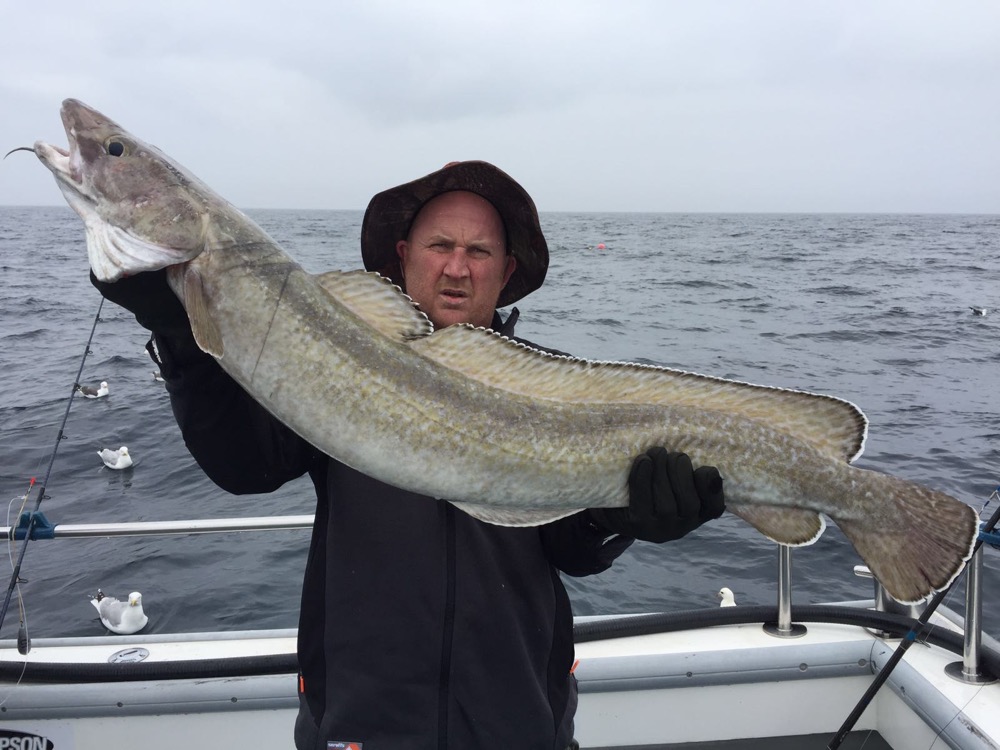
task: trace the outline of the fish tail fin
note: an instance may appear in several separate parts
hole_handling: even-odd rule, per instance
[[[957,576],[971,555],[978,534],[979,518],[974,509],[944,493],[884,475],[887,480],[883,489],[886,501],[892,510],[891,523],[836,519],[839,526],[884,588],[897,602],[912,603],[922,601],[935,592],[945,589]]]

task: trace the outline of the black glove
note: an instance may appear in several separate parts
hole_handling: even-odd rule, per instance
[[[91,270],[90,277],[91,282],[106,299],[115,303],[133,313],[138,323],[148,330],[167,335],[190,335],[190,326],[187,315],[180,301],[168,285],[165,268],[156,271],[140,273],[126,277],[112,283],[99,281]]]
[[[90,281],[106,299],[119,305],[132,313],[140,325],[154,333],[146,347],[152,360],[159,366],[162,376],[169,382],[179,376],[181,371],[209,358],[199,347],[195,341],[187,314],[183,306],[168,284],[165,269],[140,273],[110,283],[99,281],[91,270]]]
[[[722,477],[714,466],[703,466],[693,471],[690,459],[685,453],[669,452],[663,447],[655,447],[637,457],[633,463],[629,478],[629,506],[625,508],[597,508],[588,510],[596,522],[610,531],[622,535],[659,543],[680,538],[709,520],[720,517],[725,509]]]

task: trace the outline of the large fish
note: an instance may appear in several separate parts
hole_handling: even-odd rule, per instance
[[[453,501],[469,513],[488,522],[516,525],[541,524],[586,507],[627,506],[627,477],[633,457],[657,444],[688,453],[695,465],[716,465],[724,477],[728,508],[777,542],[796,545],[812,543],[824,530],[823,514],[833,518],[890,594],[901,601],[918,601],[951,582],[969,556],[979,526],[976,511],[954,498],[894,477],[849,466],[863,449],[868,421],[854,405],[832,397],[736,382],[656,367],[588,361],[544,354],[482,329],[459,325],[438,331],[404,294],[378,275],[355,271],[310,275],[292,260],[256,224],[172,160],[78,100],[66,100],[61,110],[70,150],[38,142],[32,150],[53,173],[67,200],[85,222],[90,265],[99,279],[111,282],[129,274],[167,267],[168,281],[187,311],[198,344],[277,418],[321,450],[369,475],[416,492]]]

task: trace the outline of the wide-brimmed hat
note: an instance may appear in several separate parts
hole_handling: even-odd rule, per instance
[[[443,193],[453,191],[469,191],[486,199],[497,209],[506,230],[507,251],[513,254],[517,262],[515,270],[499,296],[498,307],[505,307],[542,286],[548,266],[548,251],[534,203],[524,188],[508,175],[490,163],[479,161],[453,162],[441,169],[418,179],[376,194],[367,207],[361,230],[361,248],[366,270],[378,272],[403,287],[403,280],[396,248],[398,240],[406,239],[415,216],[426,202]]]

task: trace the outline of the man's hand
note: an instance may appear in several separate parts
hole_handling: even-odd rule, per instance
[[[151,331],[167,334],[191,331],[187,315],[179,300],[167,284],[165,268],[157,271],[139,273],[111,283],[99,281],[91,270],[90,277],[91,282],[105,298],[132,312],[140,325]]]
[[[629,477],[629,506],[625,508],[599,508],[588,510],[596,522],[610,531],[622,535],[659,543],[680,538],[709,520],[720,517],[725,509],[722,477],[714,466],[703,466],[694,471],[688,454],[672,452],[660,447],[650,449],[635,459]]]

